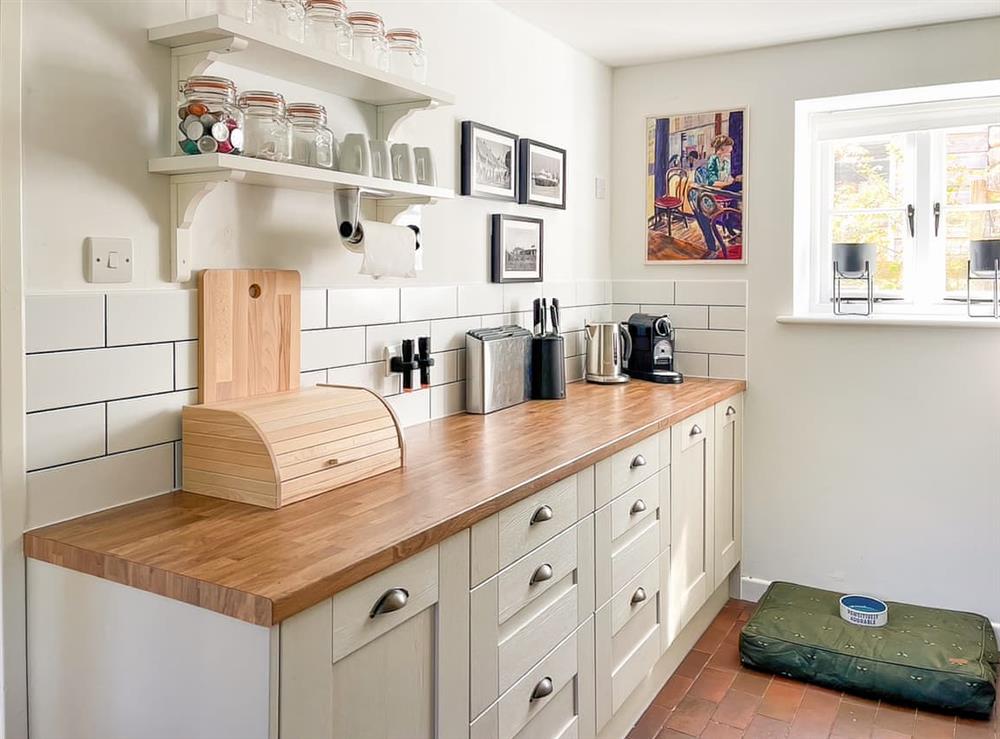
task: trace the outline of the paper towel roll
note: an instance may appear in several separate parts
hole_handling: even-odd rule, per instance
[[[364,256],[359,273],[376,277],[398,277],[411,278],[416,276],[416,234],[410,227],[387,224],[375,221],[361,220],[361,226],[363,237],[354,247],[363,249]]]

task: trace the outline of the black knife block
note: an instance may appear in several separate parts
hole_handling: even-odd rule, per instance
[[[563,336],[552,334],[532,337],[531,352],[531,399],[564,399],[566,395],[565,360],[565,344]]]

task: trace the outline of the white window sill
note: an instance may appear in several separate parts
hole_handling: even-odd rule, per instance
[[[880,315],[874,314],[870,316],[837,316],[830,314],[807,314],[777,316],[776,321],[783,324],[793,324],[843,326],[935,327],[950,328],[971,328],[1000,329],[1000,319],[988,318],[973,318],[963,315]]]

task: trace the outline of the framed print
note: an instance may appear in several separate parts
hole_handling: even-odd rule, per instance
[[[537,141],[521,138],[519,142],[518,163],[519,167],[518,202],[522,204],[529,204],[562,209],[566,208],[566,151]]]
[[[523,282],[541,282],[543,274],[543,221],[539,219],[501,214],[493,214],[492,219],[492,281],[496,283]]]
[[[463,121],[462,126],[461,195],[512,201],[516,200],[516,180],[517,138],[514,134],[471,121]]]
[[[647,117],[646,122],[646,197],[645,201],[646,237],[645,263],[649,264],[746,263],[745,224],[747,188],[746,169],[746,108],[717,110],[703,113]]]

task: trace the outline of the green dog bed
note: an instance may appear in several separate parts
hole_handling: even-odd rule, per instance
[[[770,586],[740,636],[741,661],[746,666],[838,690],[945,711],[984,717],[990,716],[996,695],[998,652],[996,637],[988,620],[981,615],[888,602],[888,624],[882,627],[862,627],[845,622],[838,613],[841,594],[777,581]]]

